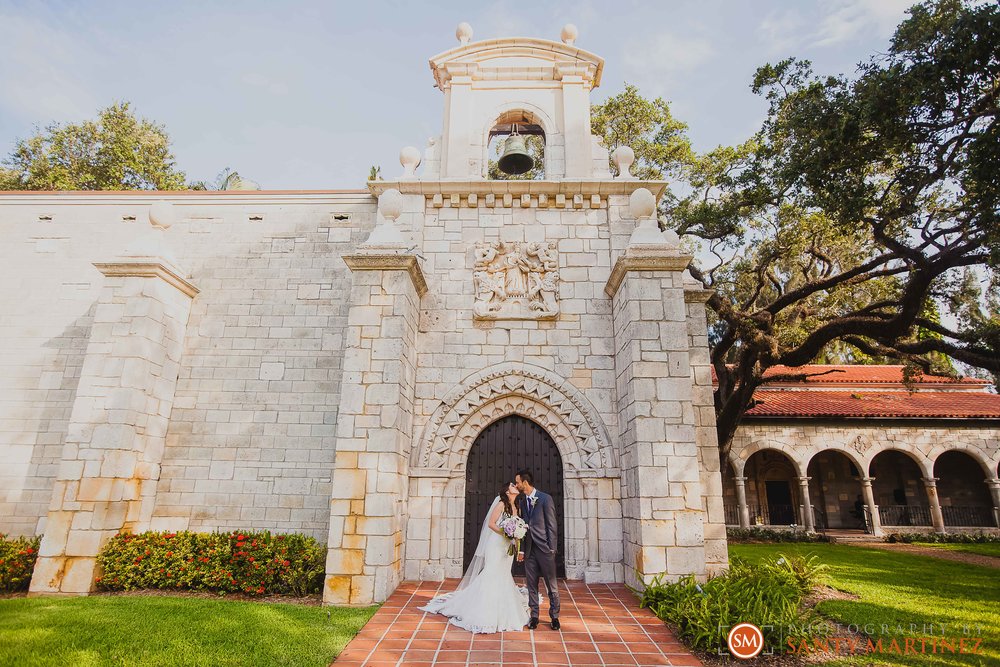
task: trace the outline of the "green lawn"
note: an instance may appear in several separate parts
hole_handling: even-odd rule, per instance
[[[78,667],[97,665],[250,665],[327,666],[367,621],[377,608],[331,608],[193,598],[145,596],[98,596],[72,599],[24,598],[0,600],[0,665],[73,665]]]
[[[887,647],[895,637],[901,650],[906,648],[905,639],[916,637],[915,647],[919,650],[920,637],[930,637],[921,630],[925,624],[933,624],[938,637],[941,624],[945,624],[944,636],[962,637],[964,625],[973,628],[971,635],[983,637],[979,655],[937,654],[864,656],[850,660],[848,664],[953,665],[1000,665],[1000,574],[996,569],[895,552],[841,545],[819,544],[733,544],[729,554],[747,559],[778,558],[779,554],[815,554],[828,566],[827,583],[833,587],[860,596],[858,600],[825,600],[816,607],[825,616],[843,624],[870,628],[874,639],[881,637]],[[909,630],[910,624],[916,624],[916,633]]]
[[[948,550],[1000,558],[1000,543],[915,543],[919,546],[937,548]]]

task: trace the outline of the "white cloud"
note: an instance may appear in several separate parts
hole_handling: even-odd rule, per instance
[[[0,43],[4,44],[4,66],[0,68],[0,105],[12,116],[31,123],[45,124],[51,121],[81,120],[93,116],[100,104],[92,92],[93,86],[81,76],[81,72],[95,72],[105,65],[98,54],[73,33],[56,27],[50,23],[5,12],[0,12]]]
[[[769,43],[769,49],[772,53],[798,47],[830,47],[874,36],[886,38],[905,17],[906,11],[916,0],[838,0],[821,5],[820,15],[807,17],[802,14],[800,8],[773,12],[764,17],[757,26],[762,38]]]
[[[663,95],[681,76],[694,70],[711,59],[716,53],[711,40],[707,38],[692,36],[680,36],[669,33],[662,33],[653,38],[632,40],[624,50],[623,59],[627,74],[626,80],[636,83],[646,94]]]
[[[906,10],[913,4],[913,0],[844,0],[835,4],[822,20],[815,34],[814,42],[815,46],[828,46],[854,40],[859,37],[874,33],[880,35],[889,34],[902,19]]]

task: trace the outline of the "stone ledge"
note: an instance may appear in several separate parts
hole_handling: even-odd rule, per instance
[[[617,292],[627,272],[632,271],[652,270],[657,271],[682,271],[687,268],[694,256],[678,254],[671,246],[664,245],[632,245],[617,259],[606,284],[604,292],[612,299]]]
[[[405,271],[409,274],[418,296],[422,297],[429,290],[415,254],[410,254],[387,252],[364,252],[360,253],[342,255],[342,259],[352,271],[375,270],[400,270]]]
[[[580,195],[583,201],[590,202],[592,197],[597,196],[604,200],[611,195],[628,196],[641,187],[650,190],[658,200],[667,186],[667,181],[652,181],[617,179],[592,179],[578,180],[570,179],[527,181],[501,180],[424,180],[414,179],[390,181],[381,180],[367,182],[369,190],[376,196],[389,189],[396,189],[405,194],[421,194],[433,201],[436,194],[441,196],[442,206],[447,202],[450,206],[459,207],[451,202],[453,195],[459,198],[463,206],[471,206],[468,202],[468,197],[471,193],[483,202],[477,202],[476,206],[485,205],[486,195],[493,195],[496,201],[494,206],[503,206],[504,195],[510,195],[511,205],[515,201],[520,202],[523,195],[529,196],[537,206],[559,208],[573,208],[574,195]],[[558,195],[563,195],[568,203],[561,206],[556,201]],[[538,201],[541,195],[545,195],[547,203],[540,205]]]
[[[201,291],[182,275],[179,269],[163,259],[155,258],[125,258],[112,262],[96,262],[92,264],[105,276],[138,277],[157,277],[172,285],[188,296],[192,298]]]

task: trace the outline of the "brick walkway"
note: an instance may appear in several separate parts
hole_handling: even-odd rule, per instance
[[[455,589],[458,579],[443,582],[404,582],[335,661],[334,667],[429,667],[433,665],[469,666],[525,665],[530,666],[609,665],[702,665],[649,610],[640,609],[634,595],[622,584],[586,584],[576,581],[561,581],[561,632],[553,631],[547,624],[547,599],[542,595],[541,622],[537,630],[475,635],[449,624],[444,616],[422,612],[418,609],[437,593]]]

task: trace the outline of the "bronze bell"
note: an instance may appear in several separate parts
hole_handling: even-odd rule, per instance
[[[504,173],[512,175],[519,175],[527,172],[533,168],[534,162],[527,150],[524,137],[517,132],[517,126],[514,124],[512,134],[505,140],[503,153],[498,162],[498,167]]]

